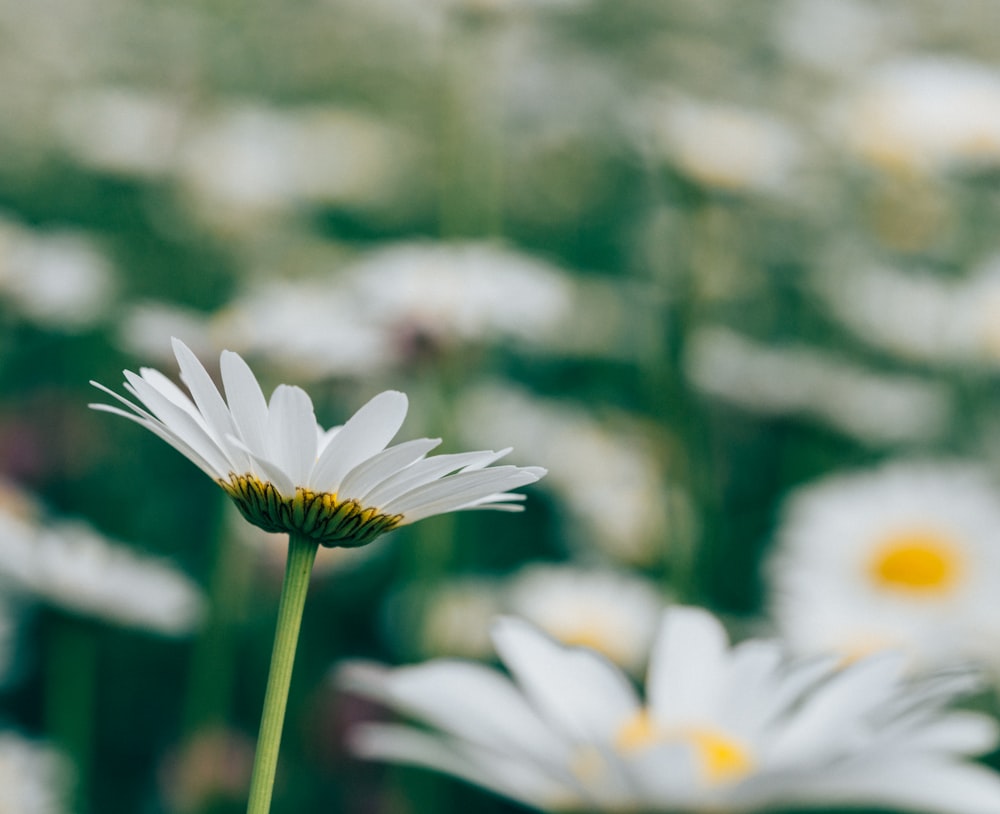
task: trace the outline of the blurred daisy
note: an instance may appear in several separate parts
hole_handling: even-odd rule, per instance
[[[481,385],[463,398],[457,411],[464,437],[471,443],[490,443],[492,439],[506,438],[519,447],[532,449],[550,472],[546,482],[569,508],[570,519],[578,526],[569,538],[594,542],[602,552],[623,563],[648,565],[662,558],[667,537],[682,532],[690,522],[688,498],[678,487],[665,483],[652,447],[652,439],[632,425],[616,430],[580,409],[540,398],[507,385]],[[616,494],[617,510],[608,512],[604,497],[610,489]]]
[[[345,270],[357,302],[377,324],[394,326],[397,335],[410,333],[438,342],[479,340],[489,337],[536,341],[554,331],[572,309],[573,280],[565,271],[537,258],[498,245],[471,243],[403,243],[370,253]]]
[[[23,597],[41,600],[70,612],[167,635],[181,635],[192,632],[202,618],[203,600],[200,589],[189,579],[165,562],[141,556],[122,544],[111,542],[82,522],[45,523],[39,516],[26,514],[10,501],[5,504],[0,494],[0,584]]]
[[[388,530],[436,514],[470,508],[518,509],[523,496],[507,491],[535,481],[545,473],[540,467],[489,466],[510,450],[473,452],[425,457],[441,439],[420,439],[386,447],[402,424],[408,408],[405,394],[387,390],[372,399],[341,427],[325,430],[317,424],[310,397],[299,387],[280,385],[267,402],[255,377],[240,355],[224,350],[219,361],[228,404],[194,354],[179,339],[173,342],[182,377],[192,398],[154,368],[142,368],[139,375],[125,370],[125,389],[143,405],[137,404],[96,383],[92,383],[129,409],[96,403],[92,407],[129,418],[153,432],[191,460],[225,490],[248,521],[268,531],[288,532],[327,546],[362,546]]]
[[[781,631],[799,652],[840,652],[850,657],[886,647],[903,648],[919,666],[977,660],[999,665],[1000,619],[996,612],[996,598],[1000,590],[1000,503],[996,486],[987,473],[971,465],[955,463],[903,462],[866,472],[834,476],[792,493],[785,506],[770,567],[773,615]]]
[[[1000,360],[1000,331],[997,326],[1000,309],[1000,258],[994,257],[962,279],[949,278],[923,271],[907,271],[886,267],[852,267],[848,264],[839,264],[816,278],[814,289],[831,313],[855,334],[873,346],[912,361],[940,364],[997,364]]]
[[[834,355],[797,343],[771,348],[722,327],[703,327],[691,334],[685,360],[687,376],[700,391],[740,406],[769,415],[803,415],[867,444],[896,444],[937,437],[949,426],[953,407],[951,396],[944,386],[913,375],[875,373]]]
[[[644,700],[639,697],[625,675],[594,651],[558,644],[521,619],[501,618],[493,630],[496,649],[514,680],[479,664],[445,660],[391,670],[367,664],[346,664],[338,674],[343,685],[416,718],[431,729],[391,724],[367,724],[352,732],[352,746],[360,755],[438,769],[541,810],[740,812],[799,806],[868,805],[941,814],[992,814],[1000,805],[1000,776],[964,759],[995,747],[998,725],[985,714],[945,711],[944,706],[970,685],[960,678],[913,686],[903,679],[903,660],[886,653],[840,668],[828,660],[788,662],[778,642],[759,640],[729,648],[723,628],[709,613],[688,607],[666,611],[651,656]]]
[[[511,614],[526,619],[557,640],[569,645],[586,646],[602,654],[632,674],[643,670],[665,602],[661,594],[648,579],[628,572],[555,565],[531,565],[521,569],[507,584],[505,606]]]
[[[851,149],[869,163],[886,170],[919,172],[965,166],[995,165],[1000,159],[1000,73],[986,65],[960,59],[924,56],[887,63],[873,73],[852,97],[842,102],[835,115]]]
[[[0,810],[7,814],[62,814],[69,811],[67,800],[71,773],[67,759],[52,748],[24,738],[10,732],[5,732],[0,735]]]
[[[671,159],[682,173],[703,186],[730,192],[786,192],[802,158],[802,141],[791,127],[770,114],[736,106],[709,103],[678,97],[649,103],[644,114],[653,149]]]
[[[37,232],[0,217],[0,294],[7,298],[23,316],[48,328],[69,332],[86,328],[102,318],[111,304],[115,285],[113,268],[105,254],[92,239],[81,233],[65,231]]]

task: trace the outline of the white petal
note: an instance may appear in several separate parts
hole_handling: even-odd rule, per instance
[[[892,742],[898,742],[900,747],[914,750],[948,752],[955,754],[978,755],[991,751],[996,746],[1000,732],[997,721],[986,715],[969,711],[953,711],[914,726],[904,726],[899,733],[893,733]],[[886,748],[894,747],[891,742]]]
[[[314,466],[307,485],[315,491],[336,493],[345,475],[357,465],[384,449],[399,430],[406,415],[408,402],[405,395],[397,391],[386,391],[374,397],[353,415],[327,445]]]
[[[174,403],[144,379],[126,371],[125,373],[137,396],[162,423],[167,430],[176,436],[201,456],[215,471],[215,477],[225,477],[233,465],[210,435],[204,426],[196,421],[189,413]]]
[[[457,473],[413,489],[381,507],[387,514],[403,514],[406,524],[423,518],[456,509],[499,491],[504,491],[531,483],[538,479],[538,475],[526,469],[513,466],[505,466],[488,469]]]
[[[801,776],[789,781],[791,787],[774,791],[773,800],[786,805],[793,802],[830,806],[859,804],[933,814],[996,814],[1000,809],[1000,775],[981,765],[921,757],[907,756],[894,760],[873,760],[857,761],[848,766]]]
[[[827,682],[810,693],[784,727],[774,735],[770,747],[771,759],[778,763],[792,764],[821,751],[825,753],[838,751],[846,745],[850,746],[857,735],[867,724],[865,720],[867,714],[880,708],[897,693],[906,667],[906,660],[902,653],[885,652],[852,664],[832,676]]]
[[[356,692],[379,700],[438,729],[468,741],[501,750],[522,752],[538,761],[567,758],[566,745],[552,733],[510,680],[498,671],[476,663],[442,659],[419,665],[389,670],[366,664],[341,666],[337,683]]]
[[[234,446],[246,452],[250,465],[250,473],[266,482],[271,482],[282,496],[290,498],[294,496],[296,485],[286,473],[274,462],[262,456],[253,453],[237,438],[230,436],[227,440]]]
[[[298,486],[305,486],[316,459],[317,434],[315,417],[311,400],[304,390],[296,386],[279,385],[272,395],[268,411],[266,447],[268,459],[272,461]]]
[[[236,353],[226,350],[220,355],[220,367],[228,404],[238,435],[249,448],[259,454],[266,454],[266,430],[268,411],[266,400],[254,375],[244,360]]]
[[[144,417],[130,413],[114,406],[98,403],[92,403],[87,406],[93,409],[118,415],[133,421],[149,430],[180,452],[214,480],[222,476],[199,454],[156,419]]]
[[[172,338],[172,344],[180,369],[182,379],[190,391],[194,401],[205,420],[213,436],[218,440],[236,431],[228,407],[208,373],[192,351],[180,339]]]
[[[383,724],[366,724],[352,731],[349,742],[353,751],[361,756],[386,760],[441,771],[530,806],[550,810],[566,807],[578,801],[578,797],[526,760],[520,760],[515,756],[493,753],[465,744],[452,744],[440,737],[408,727]]]
[[[592,743],[612,743],[621,725],[638,713],[640,707],[638,698],[628,679],[605,658],[592,650],[566,647],[557,643],[524,621],[506,616],[494,625],[493,638],[498,654],[541,715],[560,730],[573,738]]]
[[[727,662],[728,640],[724,629],[714,616],[697,608],[677,607],[666,611],[651,653],[647,687],[647,695],[651,712],[656,719],[665,725],[676,725],[691,721],[698,722],[711,721],[718,715],[719,691],[724,678]]]
[[[441,443],[441,439],[416,439],[386,449],[358,465],[345,476],[338,490],[340,498],[355,498],[361,500],[374,488],[386,479],[409,466]]]
[[[451,473],[464,469],[481,468],[494,461],[499,457],[498,453],[491,451],[472,451],[474,452],[456,453],[435,456],[418,462],[383,482],[367,496],[372,506],[384,505],[416,487],[429,483]]]

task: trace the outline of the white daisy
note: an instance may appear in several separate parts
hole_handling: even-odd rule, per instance
[[[6,814],[61,814],[70,810],[66,799],[71,777],[70,767],[67,759],[60,753],[48,746],[29,740],[10,732],[0,733],[0,810]]]
[[[697,328],[689,340],[685,361],[686,375],[697,388],[708,394],[764,414],[779,415],[797,414],[829,426],[866,444],[897,444],[938,437],[950,426],[954,406],[952,396],[944,386],[915,375],[874,372],[839,356],[799,343],[769,347],[722,327]]]
[[[960,463],[898,462],[876,470],[831,477],[792,493],[786,504],[770,566],[773,614],[779,627],[795,648],[804,652],[838,651],[850,657],[888,646],[905,649],[918,665],[974,660],[997,663],[1000,622],[996,612],[996,598],[1000,591],[1000,506],[996,486],[985,471]]]
[[[643,670],[664,604],[664,597],[649,580],[636,574],[608,569],[587,569],[565,565],[535,564],[522,568],[506,586],[506,606],[511,614],[526,619],[562,643],[591,647],[631,673]]]
[[[194,631],[201,619],[204,605],[200,589],[188,578],[167,563],[137,554],[127,546],[110,541],[81,521],[48,523],[13,488],[0,485],[0,584],[13,595],[41,600],[70,612],[168,635],[182,635]]]
[[[874,71],[852,97],[841,103],[834,115],[849,147],[864,160],[886,170],[917,172],[968,166],[995,165],[1000,157],[1000,73],[987,64],[956,58],[926,56],[889,62]]]
[[[175,354],[191,398],[159,371],[143,367],[138,375],[125,370],[125,389],[143,405],[137,404],[93,381],[94,385],[126,406],[127,410],[101,403],[90,406],[131,419],[153,432],[191,460],[228,493],[246,519],[268,531],[281,531],[299,535],[324,545],[352,547],[368,543],[384,532],[429,516],[462,509],[483,508],[517,510],[522,496],[507,491],[535,481],[545,473],[540,467],[489,466],[509,451],[481,451],[425,457],[441,439],[418,439],[386,447],[402,424],[408,408],[405,394],[389,390],[374,397],[341,427],[325,431],[317,424],[309,395],[296,386],[279,385],[267,402],[255,377],[239,354],[223,350],[220,361],[225,400],[196,356],[181,341],[174,339]]]
[[[709,613],[688,607],[667,610],[651,654],[645,699],[641,699],[625,675],[594,651],[558,644],[525,622],[503,617],[494,629],[495,647],[513,679],[479,664],[447,660],[390,670],[367,664],[348,664],[338,673],[342,683],[354,691],[382,701],[430,726],[430,730],[395,724],[367,724],[352,732],[352,746],[360,755],[435,768],[542,810],[740,812],[791,806],[863,804],[942,814],[991,814],[1000,808],[1000,776],[964,758],[990,750],[998,739],[997,724],[985,714],[945,710],[943,706],[970,686],[961,676],[915,686],[904,679],[903,659],[885,653],[839,668],[830,660],[787,661],[778,641],[755,640],[730,648],[723,628]]]
[[[733,192],[788,192],[795,173],[802,161],[803,146],[799,135],[787,124],[767,112],[731,105],[707,102],[671,95],[648,103],[643,115],[648,120],[646,137],[651,141],[653,149],[670,158],[681,172],[706,187]]]

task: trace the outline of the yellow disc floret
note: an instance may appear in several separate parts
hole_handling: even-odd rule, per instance
[[[302,535],[328,547],[356,547],[364,545],[401,523],[402,515],[389,515],[381,513],[374,507],[364,507],[355,499],[339,500],[335,494],[312,491],[298,486],[292,498],[281,495],[272,483],[263,481],[251,474],[238,475],[230,473],[228,481],[219,479],[219,483],[232,499],[243,516],[250,522],[267,531]]]
[[[909,593],[926,595],[943,593],[953,587],[959,577],[961,568],[960,556],[954,544],[944,535],[931,532],[917,531],[893,535],[880,545],[870,563],[870,574],[875,583],[881,587]]]
[[[704,780],[711,784],[724,784],[742,779],[754,769],[754,762],[748,749],[735,739],[714,728],[697,726],[664,727],[655,722],[647,711],[643,710],[625,722],[619,730],[615,743],[616,747],[623,752],[636,751],[659,744],[673,742],[686,744],[693,749]]]

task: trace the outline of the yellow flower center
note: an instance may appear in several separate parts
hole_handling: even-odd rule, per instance
[[[961,564],[959,551],[949,538],[938,533],[919,530],[897,534],[890,537],[879,547],[870,563],[870,576],[879,587],[916,595],[928,595],[945,593],[954,587],[961,574]]]
[[[363,507],[358,501],[351,499],[340,501],[334,493],[319,493],[298,486],[292,498],[281,495],[272,483],[263,481],[250,474],[238,475],[230,473],[228,481],[219,479],[219,483],[232,499],[243,516],[250,522],[267,531],[302,535],[329,547],[356,547],[364,545],[399,524],[403,516],[382,514],[374,507]]]
[[[696,727],[664,728],[654,722],[648,712],[643,710],[631,718],[620,728],[614,745],[622,752],[638,751],[661,743],[676,742],[685,743],[693,749],[705,781],[711,784],[731,783],[741,779],[749,774],[754,768],[754,762],[748,749],[735,739],[720,731],[709,727]]]

